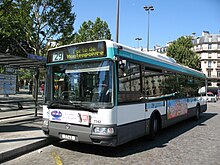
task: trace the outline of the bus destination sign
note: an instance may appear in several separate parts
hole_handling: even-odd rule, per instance
[[[95,42],[82,44],[69,46],[58,49],[52,50],[52,56],[51,60],[52,62],[65,61],[80,59],[94,58],[101,57],[105,57],[106,55],[106,45],[104,41],[100,42]]]

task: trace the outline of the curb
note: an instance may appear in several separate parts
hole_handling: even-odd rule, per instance
[[[14,150],[7,151],[3,153],[0,153],[0,164],[4,162],[8,161],[15,158],[28,153],[35,150],[39,149],[48,145],[52,144],[54,141],[46,137],[44,137],[46,138],[41,140],[27,145],[13,149]]]

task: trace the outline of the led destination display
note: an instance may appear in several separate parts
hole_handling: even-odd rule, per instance
[[[106,55],[106,45],[104,41],[100,42],[86,43],[84,44],[74,45],[51,50],[49,53],[49,62],[54,62],[79,59],[94,58],[101,57],[105,57]]]

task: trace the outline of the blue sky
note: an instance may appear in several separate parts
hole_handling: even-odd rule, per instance
[[[150,49],[157,44],[163,46],[167,43],[171,41],[175,40],[179,37],[185,35],[191,35],[194,31],[196,34],[196,36],[201,36],[202,31],[208,31],[211,33],[220,33],[220,0],[120,0],[119,39],[119,43],[133,47],[137,47],[138,42],[134,39],[138,37],[143,39],[139,42],[139,46],[146,47],[147,43],[147,13],[143,8],[146,4],[146,6],[153,5],[155,10],[150,13]],[[112,36],[112,38],[115,42],[116,36],[116,0],[72,0],[74,6],[73,10],[76,14],[76,19],[74,24],[75,32],[79,29],[81,24],[85,21],[91,20],[94,22],[98,16],[104,21],[108,23]]]

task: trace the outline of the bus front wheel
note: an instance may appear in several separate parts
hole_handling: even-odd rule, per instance
[[[159,130],[159,120],[156,114],[154,113],[153,113],[150,119],[149,138],[150,140],[154,140],[156,135]]]

